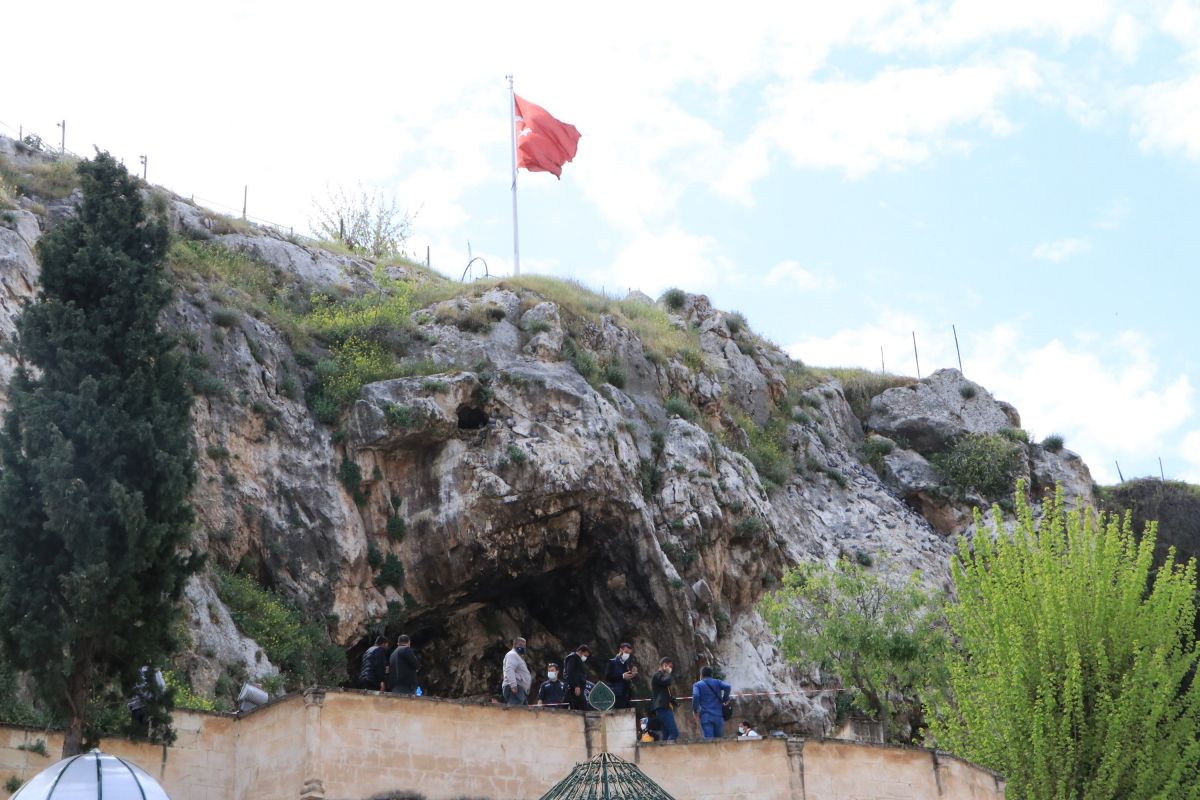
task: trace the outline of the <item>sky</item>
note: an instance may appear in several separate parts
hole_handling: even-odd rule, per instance
[[[483,257],[490,275],[513,269],[508,73],[519,94],[580,129],[583,139],[562,175],[519,174],[521,270],[570,277],[614,295],[637,289],[656,296],[671,285],[708,294],[718,307],[743,311],[754,329],[808,364],[866,367],[911,375],[922,374],[957,364],[956,331],[965,375],[1016,406],[1033,437],[1060,433],[1101,482],[1159,473],[1200,483],[1200,278],[1196,269],[1200,248],[1200,1],[870,0],[842,3],[406,3],[210,2],[202,5],[64,0],[52,11],[24,2],[4,10],[7,79],[0,83],[0,132],[33,131],[58,144],[66,120],[66,148],[85,155],[105,148],[134,168],[145,154],[148,180],[222,210],[240,213],[244,190],[250,216],[305,232],[317,201],[333,186],[378,188],[415,214],[410,249],[448,275],[460,277],[470,254]]]

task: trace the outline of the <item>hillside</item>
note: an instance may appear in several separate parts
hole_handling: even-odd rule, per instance
[[[189,351],[197,395],[192,421],[202,477],[193,496],[209,567],[189,588],[191,646],[174,665],[199,695],[225,703],[242,678],[278,675],[273,687],[346,680],[368,640],[379,630],[412,635],[428,667],[425,691],[442,696],[487,696],[498,686],[501,656],[517,633],[528,637],[530,663],[541,664],[588,640],[599,659],[629,640],[645,668],[671,654],[683,673],[716,663],[735,687],[785,693],[821,685],[821,677],[784,664],[753,605],[792,564],[848,556],[893,573],[919,571],[930,584],[946,586],[953,535],[968,528],[971,506],[1002,500],[1020,475],[1038,496],[1061,484],[1073,503],[1093,501],[1091,477],[1078,455],[1027,441],[1017,411],[952,369],[922,380],[805,366],[754,333],[741,315],[713,308],[706,297],[673,290],[660,297],[607,298],[572,283],[537,276],[459,284],[406,261],[380,264],[216,215],[160,190],[146,188],[150,209],[168,218],[175,238],[169,258],[178,298],[164,320]],[[36,241],[74,208],[70,167],[0,137],[0,339],[11,336],[19,304],[37,291]],[[833,704],[797,694],[780,694],[746,710],[765,724],[828,733]],[[0,405],[13,362],[0,354]]]

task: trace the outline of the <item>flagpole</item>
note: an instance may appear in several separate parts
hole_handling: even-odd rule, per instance
[[[516,119],[515,94],[513,84],[513,75],[507,75],[510,92],[510,126],[511,148],[512,180],[511,186],[512,194],[513,226],[514,275],[520,276],[518,224],[517,191],[517,174],[516,141],[515,125]]]

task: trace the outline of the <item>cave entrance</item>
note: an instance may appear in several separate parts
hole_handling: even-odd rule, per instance
[[[488,423],[488,417],[482,408],[466,404],[461,404],[457,409],[457,427],[461,430],[476,430],[484,428]]]

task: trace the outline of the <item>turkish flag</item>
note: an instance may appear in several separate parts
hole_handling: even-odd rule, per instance
[[[575,157],[580,134],[573,125],[559,121],[539,106],[514,95],[516,110],[517,164],[531,172],[541,171],[552,173],[560,179],[562,165]]]

